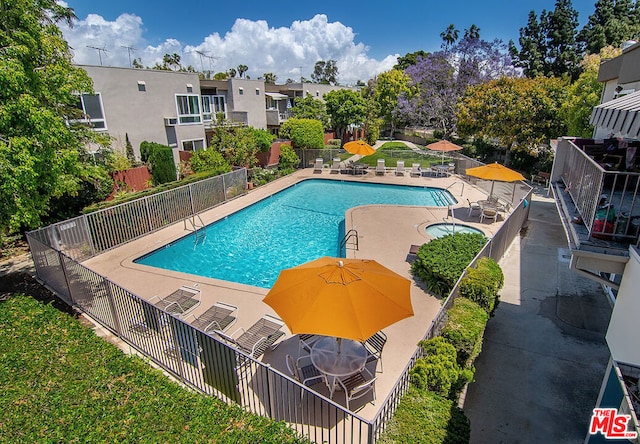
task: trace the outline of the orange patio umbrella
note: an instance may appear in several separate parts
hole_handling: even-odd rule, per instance
[[[447,152],[462,150],[462,147],[453,143],[443,139],[437,142],[425,146],[431,150],[438,151],[442,151],[442,163],[444,163],[444,153]]]
[[[362,140],[347,142],[343,147],[346,151],[352,154],[357,154],[365,156],[371,155],[371,154],[375,153],[375,149],[368,144]]]
[[[413,315],[410,294],[410,281],[373,260],[323,257],[316,260],[282,271],[272,288],[263,301],[274,309],[286,324],[293,334],[315,334],[364,341],[383,328],[405,318]]]
[[[492,180],[492,185],[490,195],[492,195],[495,183],[495,181],[508,182],[522,181],[527,180],[521,174],[496,162],[494,163],[472,168],[466,169],[466,174],[470,176],[479,178],[485,180]]]

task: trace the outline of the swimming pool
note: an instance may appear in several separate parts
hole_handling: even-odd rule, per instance
[[[483,231],[467,225],[460,224],[442,223],[437,223],[429,226],[425,228],[426,233],[433,237],[438,238],[455,233],[476,233],[484,235],[486,234]]]
[[[197,238],[193,233],[135,260],[140,264],[266,288],[271,288],[280,271],[325,256],[340,256],[340,242],[344,234],[344,215],[349,208],[371,204],[387,204],[433,206],[444,206],[453,204],[457,201],[448,191],[436,188],[416,187],[381,184],[368,184],[327,180],[312,179],[303,181],[254,204],[206,227],[206,237]]]

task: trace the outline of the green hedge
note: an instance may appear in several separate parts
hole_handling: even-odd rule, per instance
[[[423,348],[426,356],[417,360],[414,366],[410,371],[410,380],[413,386],[420,390],[428,390],[439,394],[443,396],[448,396],[452,386],[457,380],[459,375],[459,369],[456,363],[456,349],[442,337],[438,337],[425,341],[421,341],[419,345]]]
[[[324,129],[321,121],[313,119],[308,119],[292,118],[285,121],[280,128],[280,137],[290,139],[295,147],[305,149],[324,149]]]
[[[471,268],[467,269],[467,273],[461,281],[459,288],[460,295],[475,302],[483,308],[490,314],[494,312],[498,299],[498,293],[504,283],[504,276],[500,267],[493,259],[486,257],[478,260],[475,268]]]
[[[148,159],[150,166],[151,174],[154,185],[158,185],[176,180],[176,169],[172,149],[167,146],[155,146],[151,151]]]
[[[442,296],[448,295],[464,270],[481,250],[487,240],[482,234],[474,233],[456,233],[438,239],[434,239],[420,247],[416,260],[412,263],[411,271],[427,284],[429,291]]]
[[[457,354],[457,362],[460,367],[466,367],[472,363],[481,351],[482,339],[485,327],[489,317],[486,311],[476,303],[466,298],[459,297],[455,300],[453,305],[447,312],[448,317],[442,332],[442,338],[447,340],[455,349]]]

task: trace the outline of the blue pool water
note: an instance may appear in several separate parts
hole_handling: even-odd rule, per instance
[[[340,256],[339,244],[344,234],[344,215],[349,208],[370,204],[387,204],[433,206],[444,206],[457,202],[450,193],[442,189],[320,180],[306,180],[229,216],[206,227],[206,238],[196,239],[193,233],[138,259],[135,263],[266,288],[271,288],[280,271],[325,256]]]
[[[473,233],[484,234],[484,232],[476,228],[465,225],[460,224],[440,223],[441,224],[436,224],[426,227],[426,233],[433,237],[438,238],[455,233]]]

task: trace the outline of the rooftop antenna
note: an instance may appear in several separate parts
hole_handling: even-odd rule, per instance
[[[102,48],[87,45],[88,48],[94,49],[98,51],[100,63],[100,66],[102,66],[102,52],[106,53],[107,52],[108,52],[104,47]]]
[[[302,85],[303,81],[303,67],[301,66],[299,67],[300,71],[300,82]]]
[[[121,45],[122,48],[126,48],[128,51],[128,56],[130,68],[132,66],[131,57],[131,52],[133,51],[137,51],[136,47],[135,49],[134,47]]]
[[[208,54],[208,52],[197,50],[193,50],[189,52],[194,52],[198,54],[200,56],[201,66],[202,71],[204,74],[204,66],[203,59],[206,58],[209,60],[209,66],[211,71],[212,64],[212,60],[219,58]]]

